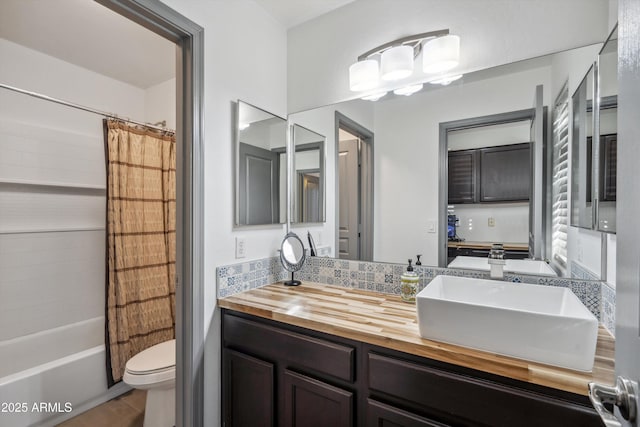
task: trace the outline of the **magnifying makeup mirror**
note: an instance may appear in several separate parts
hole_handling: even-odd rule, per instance
[[[294,280],[294,273],[302,268],[306,257],[304,246],[300,238],[295,233],[289,232],[284,238],[281,245],[280,256],[281,263],[287,271],[291,272],[291,280],[283,282],[285,286],[297,286],[301,284],[300,280]]]

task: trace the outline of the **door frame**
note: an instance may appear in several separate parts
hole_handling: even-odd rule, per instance
[[[448,248],[446,208],[448,204],[448,133],[452,131],[503,124],[529,120],[532,120],[535,114],[535,109],[530,108],[521,110],[445,122],[439,123],[439,167],[438,222],[439,226],[438,241],[438,265],[443,268],[447,268],[447,252]],[[542,200],[542,206],[538,210],[542,214],[543,228],[546,218],[546,213],[545,200]],[[545,130],[547,126],[547,107],[543,107],[543,124]],[[546,176],[543,164],[542,177],[542,188],[546,188]],[[543,132],[543,153],[546,148],[547,140],[547,132]],[[544,248],[544,239],[540,247]]]
[[[94,0],[98,3],[176,44],[176,106],[177,122],[176,137],[177,141],[176,172],[177,199],[176,228],[176,427],[199,427],[203,425],[204,320],[204,214],[204,167],[203,144],[204,116],[204,29],[158,0]]]
[[[358,216],[360,237],[359,242],[359,260],[366,261],[373,261],[374,223],[374,133],[350,118],[336,110],[335,115],[334,149],[335,187],[335,237],[334,256],[338,259],[339,231],[339,172],[338,168],[339,156],[339,131],[342,129],[359,137],[367,146],[366,154],[360,159],[361,165],[359,177],[359,191],[360,195]]]

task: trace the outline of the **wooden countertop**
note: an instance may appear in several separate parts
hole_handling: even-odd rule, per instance
[[[287,287],[278,283],[217,300],[220,307],[383,347],[535,384],[583,395],[588,395],[587,384],[591,381],[607,384],[614,384],[614,339],[606,329],[600,327],[593,373],[583,373],[448,344],[423,339],[419,336],[415,305],[402,302],[399,296],[327,285],[304,282],[300,287]]]
[[[452,248],[459,248],[480,249],[484,249],[491,250],[493,242],[485,242],[463,241],[448,241],[447,247]],[[517,250],[528,251],[528,243],[503,243],[503,248],[506,250]]]

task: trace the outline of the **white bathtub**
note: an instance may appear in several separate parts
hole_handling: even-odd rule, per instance
[[[0,409],[10,412],[0,412],[0,424],[15,427],[38,425],[52,426],[116,396],[128,390],[127,386],[121,383],[111,389],[107,389],[106,379],[104,335],[104,316],[0,342],[0,403],[6,407]],[[21,413],[15,411],[26,406],[27,412]],[[41,403],[49,404],[47,408],[39,408]],[[41,410],[34,411],[34,404]]]

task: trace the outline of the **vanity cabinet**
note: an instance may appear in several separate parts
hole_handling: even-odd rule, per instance
[[[602,425],[597,414],[589,404],[587,397],[490,374],[369,344],[265,319],[223,308],[222,326],[223,382],[223,426],[296,426],[313,427],[372,426],[416,427],[475,426],[536,427],[571,426],[598,427]]]
[[[530,196],[531,174],[530,143],[517,144],[458,151],[452,151],[448,153],[448,204],[476,203],[515,202],[527,202]]]

